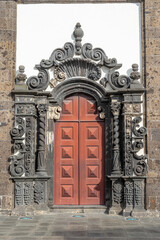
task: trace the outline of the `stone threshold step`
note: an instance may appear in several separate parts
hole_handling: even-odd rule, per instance
[[[55,205],[55,207],[54,205],[50,211],[53,212],[51,211],[58,212],[64,212],[81,213],[98,213],[102,212],[100,213],[105,213],[107,208],[106,206],[100,205]]]
[[[104,205],[55,205],[51,208],[54,209],[105,209],[108,208]]]

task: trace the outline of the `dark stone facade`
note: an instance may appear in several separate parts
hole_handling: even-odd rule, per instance
[[[138,74],[136,66],[133,66],[133,76],[126,77],[125,82],[129,85],[121,88],[117,96],[116,89],[120,87],[110,82],[114,92],[103,96],[108,103],[107,110],[101,105],[102,112],[109,111],[111,120],[113,125],[113,140],[112,153],[106,153],[112,155],[113,163],[113,167],[107,174],[106,186],[112,184],[106,205],[111,206],[113,210],[119,208],[124,209],[125,214],[129,213],[134,210],[140,211],[144,209],[160,210],[159,165],[159,133],[160,129],[159,108],[159,90],[158,86],[159,78],[159,51],[160,47],[159,40],[160,39],[159,16],[156,10],[160,8],[159,1],[152,1],[146,0],[144,4],[142,0],[142,14],[143,18],[142,22],[143,46],[143,73],[142,80],[147,90],[147,94],[139,84],[138,88],[132,88],[128,79],[136,78]],[[1,141],[0,159],[1,163],[0,206],[2,210],[11,210],[15,206],[20,205],[41,204],[46,203],[49,205],[53,205],[53,181],[52,176],[53,170],[50,165],[50,163],[46,165],[45,158],[47,153],[47,158],[53,158],[53,151],[48,150],[54,148],[49,144],[46,153],[43,146],[46,142],[44,131],[53,132],[53,114],[46,108],[51,107],[55,118],[59,113],[58,106],[62,103],[53,96],[60,96],[60,90],[56,87],[57,91],[47,94],[43,90],[49,83],[47,79],[46,69],[51,66],[41,66],[46,86],[40,84],[36,87],[36,91],[32,90],[32,77],[27,80],[29,91],[23,84],[23,79],[25,75],[22,68],[21,76],[16,81],[15,89],[14,93],[15,97],[15,103],[20,99],[21,104],[15,104],[15,128],[11,131],[14,142],[14,151],[20,152],[18,159],[10,158],[11,166],[7,158],[12,154],[10,132],[14,122],[13,109],[14,100],[11,95],[14,86],[15,72],[16,38],[16,7],[17,3],[14,1],[1,1],[0,21],[1,41],[0,51],[2,58],[0,69],[1,80],[1,87],[0,91],[1,97],[1,115],[0,113],[1,130],[0,143]],[[146,165],[145,158],[134,160],[139,149],[143,147],[143,141],[145,134],[145,129],[139,128],[141,117],[140,105],[142,104],[140,96],[144,94],[146,99],[144,103],[144,122],[148,129],[145,146],[148,157],[148,172],[146,172]],[[95,73],[90,73],[90,80],[98,91],[103,92],[101,89],[106,87],[106,80],[101,78],[101,86],[94,81],[100,79],[99,70],[92,59],[90,59]],[[138,1],[61,1],[66,3],[73,2],[140,2]],[[16,1],[19,3],[29,3],[58,2],[56,1],[30,1]],[[120,154],[119,138],[123,138],[124,144],[124,152]],[[37,138],[42,140],[36,143],[36,136],[30,135],[38,126],[39,130]],[[59,69],[55,74],[57,81],[65,74],[58,74],[62,67],[59,63]],[[15,184],[15,194],[13,194],[13,184],[10,178],[10,172]],[[119,161],[121,155],[125,161],[121,167]],[[119,124],[122,124],[124,131],[119,133]],[[70,87],[64,84],[66,80],[62,83],[62,88]],[[24,105],[26,109],[22,109],[19,105]],[[44,128],[47,120],[48,129]],[[34,169],[35,162],[39,164]],[[30,138],[33,144],[26,144],[30,142]],[[22,81],[22,85],[16,83]],[[37,155],[33,154],[37,151]]]

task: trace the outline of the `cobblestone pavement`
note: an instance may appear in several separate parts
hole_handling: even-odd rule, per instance
[[[12,216],[0,216],[0,240],[82,240],[103,240],[107,239],[116,240],[114,239],[123,240],[139,240],[160,239],[160,218],[142,218],[134,220],[127,220],[127,218],[120,216],[112,216],[105,214],[80,214],[64,213],[66,214],[58,213],[54,213],[50,215],[37,216],[33,216],[32,219],[21,219],[20,217]],[[72,217],[76,215],[84,217]]]

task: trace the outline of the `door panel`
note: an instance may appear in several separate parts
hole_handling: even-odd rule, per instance
[[[55,161],[54,180],[55,178],[54,188],[55,204],[60,205],[93,205],[104,204],[104,155],[103,151],[104,139],[104,122],[99,117],[97,111],[97,103],[92,97],[82,94],[80,95],[74,95],[69,97],[63,101],[61,116],[55,125]]]
[[[77,179],[78,173],[78,123],[74,122],[57,122],[56,124],[55,137],[56,135],[55,147],[56,151],[55,166],[55,204],[78,204],[78,177]]]
[[[65,98],[62,104],[62,109],[60,117],[61,122],[62,121],[71,121],[78,120],[78,96],[72,96],[70,97],[66,99]]]
[[[104,169],[103,144],[103,127],[104,123],[102,122],[84,122],[80,123],[80,143],[79,156],[79,160],[80,188],[80,204],[85,205],[89,204],[91,205],[104,204]]]
[[[97,104],[95,99],[89,96],[83,95],[79,97],[79,103],[80,119],[82,121],[91,121],[100,120],[100,119],[97,113]]]

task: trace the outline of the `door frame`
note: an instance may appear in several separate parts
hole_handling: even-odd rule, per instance
[[[52,96],[50,99],[50,105],[52,108],[61,107],[64,99],[68,97],[70,95],[78,93],[82,93],[90,96],[94,98],[96,101],[99,113],[100,118],[104,119],[104,132],[105,130],[104,137],[104,162],[105,170],[104,168],[105,188],[105,193],[104,193],[106,201],[105,199],[105,206],[109,206],[110,202],[111,192],[110,185],[110,181],[107,177],[107,175],[109,175],[111,171],[112,161],[112,151],[109,151],[109,149],[112,149],[112,135],[110,131],[108,131],[108,126],[112,126],[112,115],[109,108],[110,98],[110,97],[105,95],[105,92],[103,87],[97,83],[92,81],[88,79],[80,78],[73,78],[65,81],[61,83],[56,87],[54,89],[52,92]],[[50,163],[48,169],[52,177],[49,181],[49,193],[50,191],[49,200],[49,204],[51,208],[57,207],[54,204],[54,172],[54,144],[53,142],[53,147],[52,149],[48,151],[50,158]],[[56,119],[51,118],[53,119],[48,119],[48,126],[52,126],[53,130],[55,125]],[[52,159],[51,161],[51,157],[52,155]]]
[[[105,181],[106,185],[105,194],[105,205],[108,210],[115,213],[123,212],[126,215],[138,212],[143,212],[145,207],[145,185],[147,174],[147,157],[145,153],[145,137],[147,134],[147,130],[143,125],[143,101],[145,90],[140,79],[140,75],[137,64],[132,64],[132,71],[129,76],[121,75],[117,70],[123,65],[118,63],[115,58],[108,58],[103,49],[99,48],[93,48],[91,43],[81,44],[83,33],[80,23],[77,23],[73,34],[75,39],[74,43],[69,42],[65,43],[63,48],[58,48],[54,50],[48,60],[41,59],[40,64],[35,66],[39,72],[38,76],[30,76],[26,82],[26,77],[23,66],[19,66],[19,72],[16,78],[15,88],[12,92],[15,97],[15,121],[11,133],[14,144],[13,148],[14,154],[10,156],[10,165],[9,169],[15,190],[14,195],[14,199],[15,207],[23,206],[25,208],[29,205],[36,208],[35,204],[48,207],[54,207],[53,199],[54,163],[54,122],[60,117],[61,105],[64,98],[72,94],[80,92],[94,97],[97,102],[100,117],[105,119]],[[49,77],[53,71],[53,80]]]

